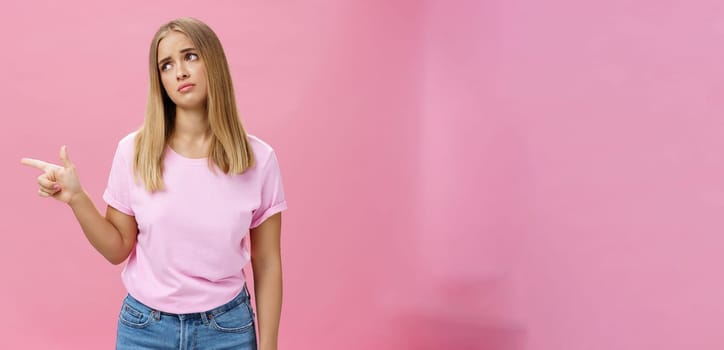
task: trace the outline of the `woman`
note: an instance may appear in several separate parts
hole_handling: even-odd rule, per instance
[[[251,261],[253,267],[260,350],[276,349],[282,298],[280,246],[281,212],[287,208],[276,156],[269,145],[244,131],[239,119],[226,58],[218,38],[208,26],[196,19],[182,18],[163,25],[155,35],[150,50],[150,85],[146,116],[142,127],[122,139],[118,145],[103,198],[108,204],[105,217],[101,215],[83,189],[65,146],[60,150],[61,166],[27,158],[21,162],[45,171],[38,179],[40,196],[54,198],[70,206],[90,243],[112,264],[128,260],[121,277],[129,293],[122,304],[117,331],[117,349],[257,349],[254,315],[242,268]]]

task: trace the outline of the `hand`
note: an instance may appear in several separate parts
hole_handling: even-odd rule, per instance
[[[38,178],[39,189],[38,194],[42,197],[52,197],[60,201],[68,204],[79,194],[83,192],[75,167],[68,157],[66,145],[60,148],[60,156],[63,166],[45,162],[40,160],[25,158],[21,159],[22,164],[34,167],[44,172]]]

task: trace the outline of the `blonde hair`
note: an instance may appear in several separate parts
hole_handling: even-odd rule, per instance
[[[164,189],[163,174],[163,160],[165,150],[174,127],[176,107],[163,88],[158,67],[158,44],[171,31],[183,33],[191,40],[202,59],[207,73],[207,111],[212,137],[208,154],[209,166],[213,171],[215,165],[226,174],[241,174],[255,164],[255,158],[246,133],[239,118],[232,82],[224,51],[216,34],[205,23],[192,18],[179,18],[162,25],[155,35],[150,46],[149,61],[150,82],[145,119],[136,136],[135,143],[134,170],[136,178],[140,178],[149,192],[153,192]]]

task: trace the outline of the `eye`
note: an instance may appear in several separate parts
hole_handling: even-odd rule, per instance
[[[199,58],[197,54],[193,53],[187,53],[185,57],[188,61],[194,61],[198,59]]]
[[[171,64],[169,63],[164,63],[160,66],[160,70],[162,71],[166,71],[170,69],[171,68]]]

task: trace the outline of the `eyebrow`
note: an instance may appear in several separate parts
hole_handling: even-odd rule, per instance
[[[191,47],[190,48],[186,48],[179,51],[181,54],[191,51],[195,51],[196,49]],[[160,65],[171,59],[170,55],[169,57],[162,58],[159,62],[158,60],[158,65]]]

